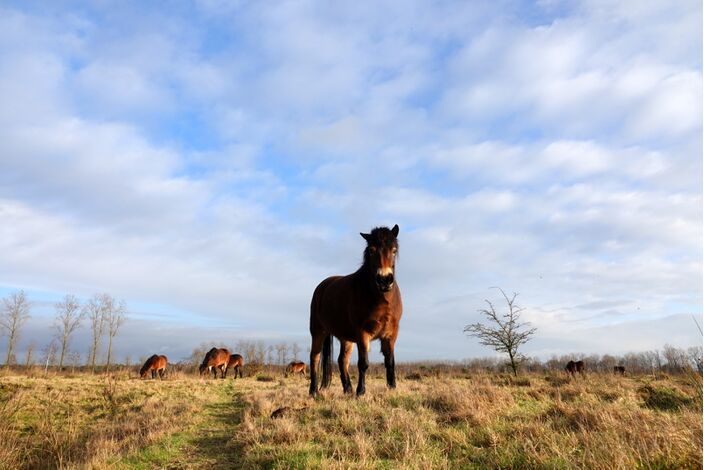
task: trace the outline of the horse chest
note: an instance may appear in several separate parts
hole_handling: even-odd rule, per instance
[[[361,328],[373,338],[385,337],[389,335],[393,325],[393,319],[391,314],[391,310],[388,304],[381,304],[373,307]]]

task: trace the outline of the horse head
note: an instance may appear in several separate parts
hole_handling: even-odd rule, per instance
[[[364,263],[368,268],[373,280],[373,284],[380,292],[385,293],[391,291],[394,285],[395,277],[395,264],[398,247],[398,242],[397,237],[400,229],[397,224],[391,230],[386,227],[379,227],[374,229],[369,233],[359,233],[368,242],[364,252]]]

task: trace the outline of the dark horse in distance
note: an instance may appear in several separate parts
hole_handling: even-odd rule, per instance
[[[163,380],[168,362],[167,356],[161,355],[153,355],[148,358],[142,367],[140,371],[140,378],[145,378],[148,372],[152,371],[151,372],[152,379],[155,379],[158,372],[159,378]]]
[[[584,375],[585,366],[583,361],[574,361],[570,360],[567,364],[565,368],[566,372],[573,376],[577,373]]]
[[[332,336],[337,337],[341,343],[338,364],[344,393],[352,393],[352,386],[348,370],[353,345],[357,344],[359,377],[356,392],[359,397],[365,393],[365,375],[369,366],[368,355],[371,340],[379,339],[384,357],[387,384],[390,389],[396,387],[394,347],[397,338],[402,309],[401,293],[395,278],[395,264],[398,247],[397,236],[400,228],[396,225],[391,229],[385,227],[375,228],[369,233],[360,233],[367,243],[362,266],[355,272],[346,276],[332,276],[322,281],[315,289],[311,303],[310,328],[312,339],[310,358],[310,395],[315,396],[318,391],[318,363],[322,352],[322,374],[321,389],[330,386],[332,367]]]
[[[227,365],[225,369],[225,376],[227,375],[227,371],[231,368],[235,369],[234,370],[234,379],[237,379],[238,373],[241,379],[243,376],[242,368],[243,370],[244,361],[243,357],[239,354],[232,354],[229,358]]]
[[[225,373],[230,357],[230,353],[228,349],[222,348],[212,348],[206,355],[202,363],[199,368],[200,375],[202,376],[207,369],[208,372],[212,371],[214,378],[217,378],[217,370],[221,370],[221,378],[225,379]]]
[[[623,376],[624,376],[626,371],[624,366],[614,366],[613,369],[614,374],[619,374]]]

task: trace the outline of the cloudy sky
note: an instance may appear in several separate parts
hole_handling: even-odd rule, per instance
[[[307,350],[310,294],[321,279],[358,268],[364,243],[358,232],[399,223],[401,248],[397,274],[405,305],[396,360],[455,359],[492,354],[462,333],[463,325],[477,320],[484,299],[500,300],[493,285],[518,294],[525,316],[539,330],[526,352],[540,357],[571,352],[614,353],[702,343],[691,315],[702,316],[702,2],[633,0],[438,2],[413,1],[349,2],[283,1],[105,2],[0,2],[0,297],[23,288],[32,302],[32,316],[20,339],[19,356],[32,339],[40,346],[50,340],[54,303],[69,292],[83,299],[102,291],[126,301],[131,315],[116,343],[118,355],[144,356],[158,350],[178,360],[202,342],[234,345],[239,339],[297,342]],[[77,334],[72,348],[86,352],[87,328]]]

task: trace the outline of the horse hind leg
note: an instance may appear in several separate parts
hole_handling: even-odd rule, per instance
[[[340,341],[340,352],[338,358],[338,363],[343,391],[346,394],[352,394],[352,386],[348,368],[349,368],[349,362],[354,343],[346,341]],[[305,370],[302,371],[305,377]]]
[[[322,357],[322,364],[323,376],[321,382],[321,388],[325,388],[329,387],[331,382],[332,376],[332,361],[333,343],[333,339],[332,335],[328,335],[325,339],[323,344]]]
[[[309,394],[312,396],[316,396],[318,392],[318,384],[317,382],[320,356],[323,348],[323,344],[327,334],[323,332],[312,333],[310,360],[310,383]]]

